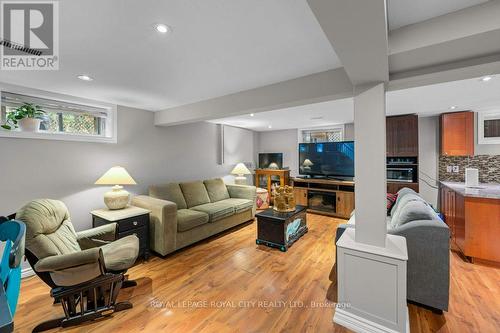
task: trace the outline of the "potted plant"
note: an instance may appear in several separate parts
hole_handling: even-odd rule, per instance
[[[34,105],[31,103],[24,103],[23,105],[18,107],[12,112],[8,112],[7,115],[6,123],[0,126],[3,128],[9,130],[20,127],[21,131],[30,132],[38,132],[40,125],[41,121],[40,117],[46,114],[39,105]]]

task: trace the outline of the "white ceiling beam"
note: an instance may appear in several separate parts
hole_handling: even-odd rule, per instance
[[[436,17],[425,21],[410,25],[394,30],[389,33],[389,54],[391,55],[409,51],[433,45],[439,44],[480,34],[500,29],[500,1],[489,1],[485,3],[448,14]]]
[[[500,74],[500,54],[488,56],[434,66],[395,74],[391,74],[389,83],[387,89],[390,91],[405,89],[441,83],[469,79],[494,74]]]
[[[456,66],[459,62],[464,62],[465,67],[469,67],[467,61],[479,61],[475,58],[484,60],[489,56],[500,54],[500,1],[496,0],[472,7],[397,29],[389,33],[389,67],[391,79],[396,76],[407,76],[411,73],[420,70],[427,71],[435,67],[439,71],[442,66]]]
[[[192,122],[209,120],[252,113],[268,111],[288,107],[297,106],[351,97],[353,93],[353,87],[344,69],[340,68],[298,78],[224,96],[159,111],[155,113],[155,126],[169,126]]]
[[[388,40],[386,10],[385,0],[327,0],[308,0],[309,5],[339,58],[353,84],[358,85],[373,82],[385,82],[389,80],[388,50]]]

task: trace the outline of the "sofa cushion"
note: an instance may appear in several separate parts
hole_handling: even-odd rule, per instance
[[[170,184],[150,186],[149,191],[149,195],[152,197],[173,202],[177,205],[177,209],[186,209],[187,205],[183,194],[181,189],[178,183],[168,183]]]
[[[219,178],[216,179],[206,180],[205,179],[204,183],[208,193],[211,202],[215,202],[230,198],[229,193],[225,184],[223,180]]]
[[[132,267],[137,258],[139,251],[139,240],[137,236],[129,235],[102,246],[101,247],[103,254],[105,265],[107,270],[116,271],[120,271],[125,270]]]
[[[413,200],[406,203],[402,209],[395,224],[391,223],[394,227],[398,227],[412,221],[421,220],[431,220],[436,219],[436,214],[434,211],[426,202],[417,200]]]
[[[397,207],[396,208],[392,210],[391,221],[391,225],[393,228],[400,224],[399,221],[400,218],[404,208],[409,202],[415,201],[419,201],[425,203],[425,202],[418,194],[414,193],[408,193],[401,197],[400,198],[398,194],[398,198],[396,202]]]
[[[190,209],[202,212],[208,214],[210,222],[214,222],[235,214],[235,209],[233,205],[229,203],[222,201],[213,203],[209,203],[193,207]]]
[[[418,194],[413,190],[409,188],[405,187],[403,188],[402,188],[395,194],[397,194],[397,198],[396,201],[392,207],[390,213],[390,215],[393,215],[399,204],[402,199],[403,198],[408,194]]]
[[[181,232],[189,230],[204,224],[208,223],[209,219],[208,214],[199,211],[188,209],[182,209],[177,211],[177,217],[178,231]]]
[[[210,199],[207,191],[205,186],[202,181],[196,181],[194,182],[179,183],[181,188],[188,208],[201,205],[203,204],[210,203]]]
[[[227,199],[220,201],[226,203],[227,203],[233,206],[235,210],[235,213],[240,213],[245,211],[250,210],[253,208],[254,203],[252,200],[235,198],[229,198],[231,199]]]

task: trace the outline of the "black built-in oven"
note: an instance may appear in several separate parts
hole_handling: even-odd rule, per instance
[[[412,183],[417,182],[417,162],[416,158],[412,157],[392,157],[387,159],[387,181],[393,182],[397,182]]]

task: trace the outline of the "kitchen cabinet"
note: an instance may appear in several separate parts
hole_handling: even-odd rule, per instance
[[[386,148],[388,157],[403,157],[418,156],[418,116],[414,114],[409,114],[411,115],[391,116],[386,118],[386,142],[387,146]]]
[[[500,242],[497,241],[500,236],[500,197],[496,197],[492,198],[487,195],[482,197],[480,193],[475,196],[468,195],[464,185],[452,185],[460,190],[458,190],[445,185],[441,185],[440,190],[440,209],[444,217],[446,223],[450,229],[450,234],[452,247],[462,253],[472,261],[475,259],[480,259],[489,261],[500,262]]]
[[[419,184],[418,182],[414,183],[398,182],[390,182],[388,179],[387,184],[387,193],[396,193],[401,189],[405,187],[412,189],[416,192],[418,193],[419,191]]]
[[[474,112],[468,111],[462,111],[464,112],[445,113],[440,116],[441,148],[441,155],[448,156],[470,156],[474,155]]]

